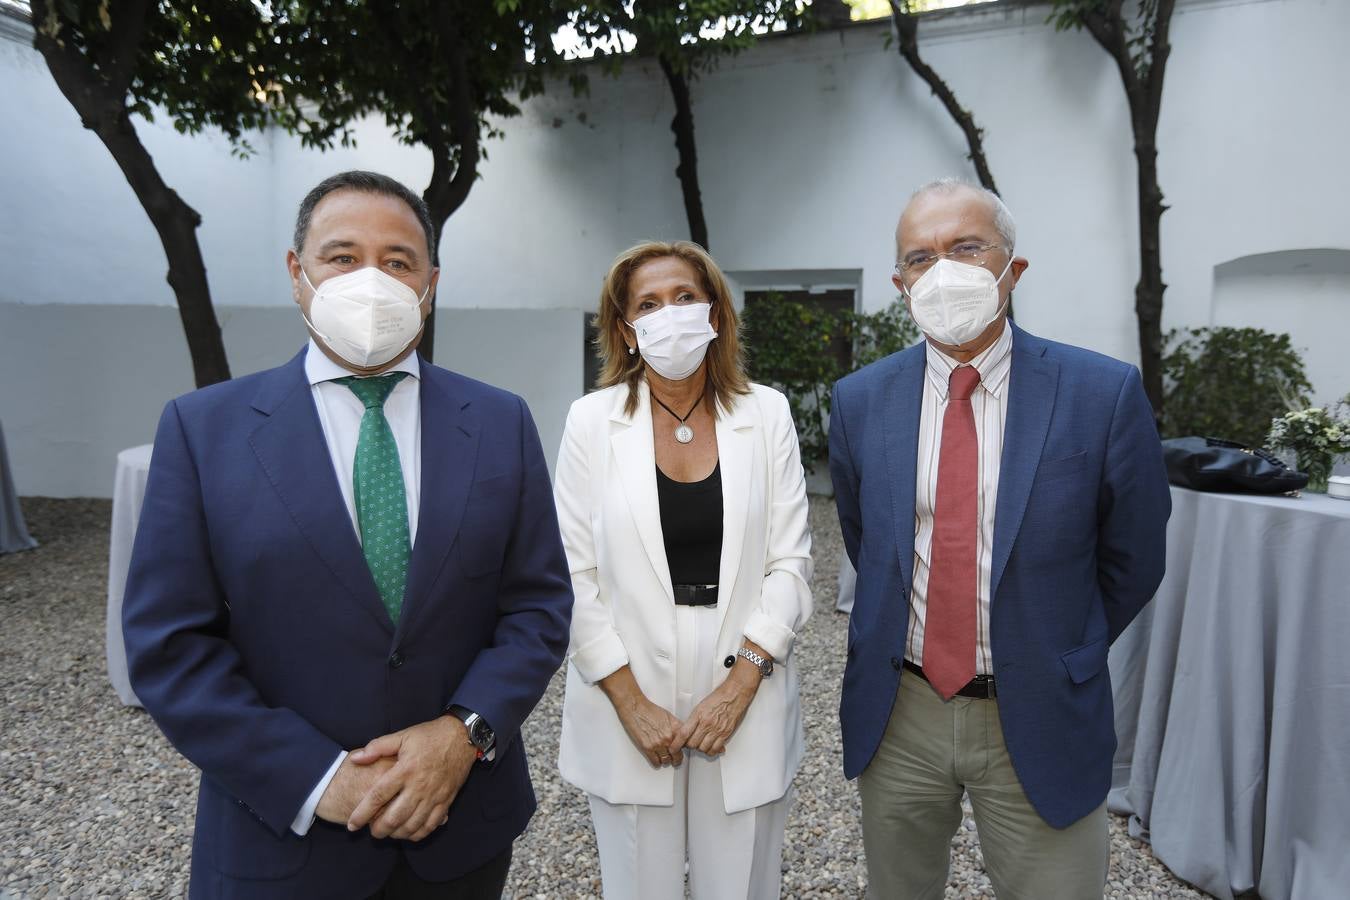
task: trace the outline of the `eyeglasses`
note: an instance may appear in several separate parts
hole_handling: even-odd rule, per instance
[[[997,244],[968,241],[960,243],[945,252],[936,252],[918,251],[910,254],[896,264],[896,270],[905,275],[919,275],[927,271],[940,259],[949,259],[967,264],[983,265],[992,249],[1006,249]]]

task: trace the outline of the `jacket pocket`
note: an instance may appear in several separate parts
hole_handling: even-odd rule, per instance
[[[1038,466],[1036,474],[1036,482],[1043,482],[1069,476],[1082,471],[1088,453],[1084,450],[1066,457],[1050,460],[1042,460]]]
[[[311,848],[311,838],[300,838],[288,829],[282,837],[278,837],[246,806],[203,780],[201,789],[203,801],[217,807],[215,816],[205,817],[205,821],[216,821],[216,834],[203,836],[213,845],[215,866],[222,874],[237,878],[261,880],[283,879],[297,874],[306,864]]]
[[[1077,647],[1061,655],[1061,659],[1071,681],[1075,684],[1083,684],[1100,673],[1107,663],[1108,647],[1106,639],[1103,637]]]

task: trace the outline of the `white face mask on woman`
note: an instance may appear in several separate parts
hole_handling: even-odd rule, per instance
[[[919,329],[932,340],[945,345],[958,346],[975,339],[1001,315],[1004,305],[999,303],[998,284],[1011,266],[1012,258],[997,278],[986,268],[941,258],[906,291],[910,301],[910,312]]]
[[[355,271],[331,277],[315,287],[301,268],[302,278],[314,293],[306,323],[334,353],[352,365],[361,368],[380,366],[396,358],[416,339],[422,328],[420,306],[430,287],[420,297],[404,283],[373,266],[368,266]]]
[[[688,377],[696,371],[705,358],[708,345],[717,335],[710,322],[711,303],[695,303],[683,305],[668,305],[638,319],[636,323],[628,323],[635,331],[639,349],[645,362],[658,374],[671,381],[678,381]]]

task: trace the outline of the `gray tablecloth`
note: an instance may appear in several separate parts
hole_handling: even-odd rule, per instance
[[[0,428],[0,553],[7,553],[35,548],[38,544],[28,533],[12,478],[2,426]]]
[[[1224,900],[1244,891],[1258,891],[1263,900],[1314,900],[1350,896],[1350,502],[1309,494],[1296,498],[1204,494],[1173,487],[1166,576],[1152,604],[1113,646],[1110,658],[1119,742],[1111,809],[1131,815],[1131,831],[1150,838],[1155,855],[1179,876]]]
[[[152,445],[147,444],[123,450],[118,454],[114,486],[110,535],[108,588],[106,615],[106,651],[108,674],[116,693],[125,705],[141,706],[130,684],[121,621],[124,591],[152,453]]]

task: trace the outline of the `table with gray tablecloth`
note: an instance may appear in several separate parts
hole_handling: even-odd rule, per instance
[[[114,486],[110,533],[109,566],[106,618],[106,651],[108,675],[118,696],[125,705],[140,706],[129,680],[121,620],[124,591],[152,453],[152,445],[148,444],[123,450],[118,454]]]
[[[8,553],[35,548],[37,544],[27,530],[12,477],[4,437],[3,428],[0,428],[0,553]]]
[[[1180,877],[1225,900],[1248,890],[1267,900],[1314,900],[1350,896],[1350,502],[1307,493],[1297,498],[1200,493],[1173,486],[1166,575],[1153,602],[1113,645],[1110,658],[1119,744],[1110,807],[1131,816],[1131,832],[1150,839],[1154,854]]]

